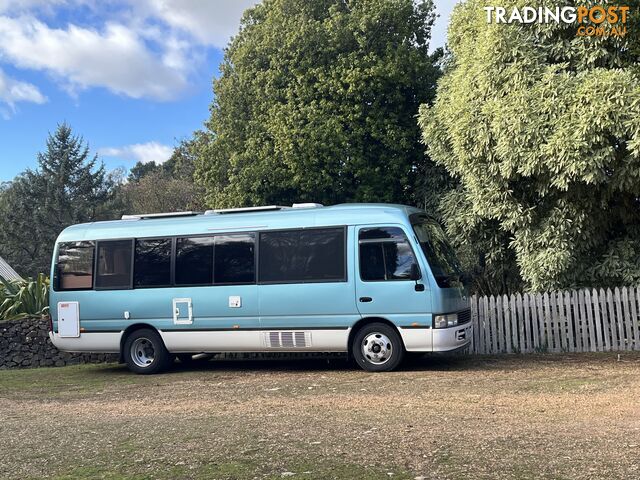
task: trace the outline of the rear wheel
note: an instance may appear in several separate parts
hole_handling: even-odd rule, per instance
[[[376,323],[368,324],[361,328],[354,336],[352,346],[352,352],[355,360],[358,365],[365,370],[375,372],[390,371],[395,369],[402,361],[404,354],[404,347],[401,338],[395,329],[384,323]]]
[[[172,358],[166,349],[159,334],[155,331],[150,329],[141,329],[135,331],[129,335],[125,341],[123,355],[125,362],[130,370],[139,374],[151,374],[158,373],[167,369],[171,363]]]

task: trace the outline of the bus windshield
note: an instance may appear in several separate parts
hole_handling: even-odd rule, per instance
[[[462,286],[462,270],[453,250],[447,240],[444,232],[437,222],[433,219],[423,215],[413,218],[412,225],[424,253],[439,287],[446,288],[458,286]]]

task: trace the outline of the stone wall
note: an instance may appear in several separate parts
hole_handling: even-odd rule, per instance
[[[106,354],[79,354],[60,352],[51,342],[48,335],[49,319],[30,318],[28,319],[0,322],[0,369],[52,366],[61,366],[84,363],[90,363],[113,362],[118,360],[118,355]]]

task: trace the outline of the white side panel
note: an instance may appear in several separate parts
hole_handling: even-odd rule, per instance
[[[118,353],[120,349],[120,343],[122,332],[82,333],[79,337],[75,338],[62,337],[57,333],[50,332],[49,335],[52,342],[60,351],[75,352]]]
[[[428,352],[432,351],[433,343],[433,330],[431,329],[414,328],[408,329],[399,328],[400,333],[406,350],[412,352]]]
[[[207,331],[181,332],[161,331],[160,334],[168,350],[175,353],[180,352],[254,352],[287,351],[302,352],[306,351],[321,352],[342,352],[347,350],[347,341],[350,330],[345,329],[341,330],[311,330],[311,346],[303,348],[269,348],[264,340],[264,331],[257,330],[253,331]]]
[[[78,338],[80,334],[79,317],[79,303],[76,301],[69,301],[67,302],[58,302],[57,306],[58,322],[58,330],[60,337]]]

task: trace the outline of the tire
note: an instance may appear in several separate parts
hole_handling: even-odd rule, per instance
[[[139,374],[152,374],[159,373],[167,369],[172,362],[172,357],[166,349],[160,336],[155,330],[149,329],[142,329],[132,332],[126,339],[123,349],[123,357],[129,369],[133,372]]]
[[[351,347],[354,359],[358,365],[366,371],[375,372],[387,372],[396,369],[400,364],[404,357],[404,345],[397,331],[392,327],[384,323],[376,322],[365,325],[355,333]]]

